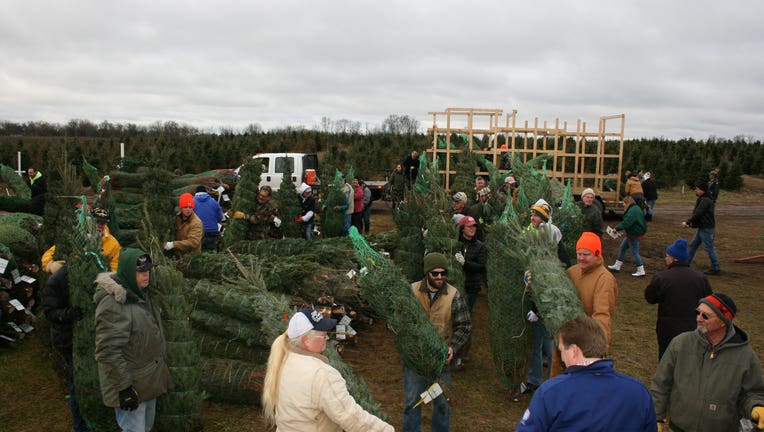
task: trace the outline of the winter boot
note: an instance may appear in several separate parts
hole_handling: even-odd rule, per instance
[[[638,266],[636,272],[631,274],[633,275],[631,276],[638,277],[645,276],[646,274],[644,268],[644,266]]]
[[[614,272],[619,272],[623,263],[623,262],[619,260],[615,260],[617,261],[612,265],[608,265],[607,267],[611,270],[616,271]]]

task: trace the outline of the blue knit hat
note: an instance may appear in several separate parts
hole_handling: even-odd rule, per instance
[[[666,254],[670,256],[679,261],[686,262],[689,260],[688,245],[685,240],[680,238],[670,245],[666,250]]]

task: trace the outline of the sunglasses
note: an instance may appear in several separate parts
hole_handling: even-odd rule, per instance
[[[706,313],[702,312],[698,309],[696,309],[696,316],[700,315],[703,319],[704,320],[709,320],[715,318],[715,316],[710,316]]]
[[[443,276],[443,277],[447,276],[447,271],[430,271],[429,274],[433,277]]]

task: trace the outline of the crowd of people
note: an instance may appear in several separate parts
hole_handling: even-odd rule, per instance
[[[746,332],[733,323],[738,308],[731,296],[713,292],[707,276],[721,274],[713,243],[715,222],[714,204],[719,192],[715,174],[695,187],[697,198],[692,214],[682,225],[698,229],[692,240],[677,239],[665,249],[665,269],[656,272],[644,289],[645,302],[658,305],[656,330],[659,364],[648,390],[641,382],[616,370],[609,356],[619,286],[613,273],[620,271],[629,250],[636,266],[635,277],[647,276],[638,248],[653,217],[657,193],[651,172],[628,175],[623,219],[614,230],[625,233],[615,263],[606,267],[601,240],[606,231],[594,189],[584,189],[579,204],[583,218],[583,231],[575,245],[575,265],[562,246],[563,233],[554,222],[556,208],[542,198],[529,207],[530,222],[526,230],[548,238],[579,297],[584,314],[560,326],[554,335],[549,333],[541,313],[533,306],[526,316],[535,334],[527,381],[511,391],[511,401],[532,397],[518,425],[517,431],[565,430],[714,431],[736,430],[741,419],[751,420],[760,428],[764,427],[764,381],[760,364]],[[121,248],[108,231],[109,212],[102,208],[90,210],[102,239],[102,255],[110,259],[96,279],[95,350],[104,405],[114,409],[116,420],[122,430],[150,431],[156,414],[156,399],[174,386],[165,359],[165,342],[161,319],[148,291],[153,265],[150,255],[139,249]],[[349,394],[344,380],[321,354],[337,322],[310,308],[293,314],[286,330],[272,345],[261,399],[266,421],[280,430],[394,430],[391,425],[362,409]],[[412,294],[449,349],[439,383],[449,390],[453,374],[469,363],[474,306],[481,291],[488,288],[485,230],[490,221],[491,192],[483,177],[476,176],[474,190],[453,192],[451,214],[461,246],[454,256],[464,272],[464,297],[448,278],[449,259],[435,251],[423,257],[422,278],[411,284]],[[194,194],[180,195],[174,239],[164,243],[165,251],[185,254],[218,249],[221,223],[228,217],[202,186]],[[83,318],[82,310],[69,303],[66,261],[55,258],[55,245],[43,255],[42,268],[50,274],[42,294],[43,310],[51,324],[52,342],[72,380],[72,324]],[[343,235],[354,225],[359,232],[368,232],[371,197],[363,182],[356,179],[342,184],[344,201],[331,209],[343,215]],[[233,213],[232,217],[250,223],[249,240],[279,237],[280,217],[271,200],[272,189],[265,185],[258,190],[256,214]],[[422,421],[421,395],[434,385],[405,365],[403,369],[404,398],[403,431],[420,431]],[[390,181],[394,203],[402,203],[407,190],[416,183],[415,151],[395,169]],[[293,222],[303,227],[303,237],[310,240],[314,225],[316,201],[311,187],[303,183],[297,191],[301,214]],[[433,431],[450,430],[451,406],[445,393],[434,396],[429,428]],[[70,405],[75,432],[89,430],[78,410],[75,389],[70,383]],[[710,256],[711,268],[703,274],[690,266],[701,243]],[[498,192],[508,200],[517,197],[518,182],[508,174]]]

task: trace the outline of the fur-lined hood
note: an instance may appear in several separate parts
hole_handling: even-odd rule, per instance
[[[95,280],[97,286],[93,297],[94,303],[98,304],[103,297],[111,294],[118,303],[123,304],[126,302],[128,294],[128,290],[115,280],[116,272],[104,272],[98,274]]]

